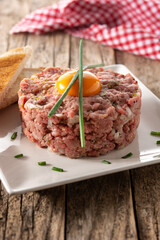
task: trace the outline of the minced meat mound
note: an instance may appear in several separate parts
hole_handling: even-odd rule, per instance
[[[79,112],[78,97],[67,95],[62,104],[54,115],[50,118],[48,118],[48,113],[60,97],[61,95],[58,91],[55,85],[59,76],[74,69],[64,69],[56,67],[47,68],[42,72],[25,79],[20,83],[19,98],[19,107],[22,117],[22,125],[24,134],[33,142],[35,142],[41,147],[48,147],[54,152],[65,155],[71,158],[75,158],[87,156],[98,156],[106,153],[116,148],[121,148],[132,142],[135,137],[137,128],[140,120],[141,96],[141,90],[140,90],[137,82],[130,74],[124,75],[116,73],[111,70],[105,70],[102,68],[92,69],[86,70],[95,74],[101,82],[101,92],[97,95],[87,97],[83,97],[83,110],[84,120],[85,142],[85,148],[81,148],[80,142],[79,121]]]

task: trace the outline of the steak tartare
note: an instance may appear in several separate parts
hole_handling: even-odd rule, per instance
[[[132,142],[135,137],[137,128],[140,120],[141,94],[137,81],[129,74],[125,75],[116,73],[111,70],[104,70],[104,68],[88,69],[101,81],[101,90],[99,94],[93,96],[83,97],[83,112],[84,120],[85,148],[81,148],[80,142],[79,121],[79,112],[78,97],[67,95],[61,105],[53,116],[49,118],[48,114],[61,95],[56,88],[56,82],[60,76],[71,69],[64,69],[56,67],[47,68],[40,73],[34,75],[30,78],[23,79],[20,85],[19,96],[19,106],[22,116],[22,126],[24,133],[32,142],[36,142],[41,147],[48,147],[54,152],[65,155],[71,158],[75,158],[87,156],[98,156],[106,153],[114,149],[121,148]]]

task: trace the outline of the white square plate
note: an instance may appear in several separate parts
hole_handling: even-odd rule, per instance
[[[60,156],[45,149],[40,148],[35,144],[30,142],[22,133],[21,126],[20,116],[17,104],[15,104],[1,111],[0,112],[0,178],[9,194],[15,194],[44,189],[95,177],[100,176],[133,168],[140,167],[160,162],[160,148],[155,142],[160,138],[150,135],[150,130],[160,131],[160,100],[149,90],[123,65],[114,65],[110,66],[107,66],[106,69],[111,68],[115,71],[124,74],[130,72],[139,82],[140,87],[142,90],[142,105],[141,120],[137,132],[137,136],[131,144],[123,149],[119,150],[115,150],[108,154],[95,158],[71,159],[64,156]],[[66,172],[56,172],[51,170],[52,166],[63,168]],[[10,140],[11,134],[16,131],[18,132],[17,138],[13,141]],[[124,159],[120,158],[130,152],[134,153],[131,158]],[[47,161],[47,166],[39,166],[37,161]],[[14,156],[19,153],[23,153],[24,157],[22,158],[15,159]],[[102,160],[107,160],[111,162],[110,165],[102,163]]]

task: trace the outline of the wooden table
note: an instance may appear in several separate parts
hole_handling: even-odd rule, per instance
[[[32,192],[21,195],[9,196],[0,182],[0,239],[14,240],[35,239],[40,240],[61,239],[76,240],[85,239],[83,240],[134,239],[149,240],[160,239],[160,164],[155,165],[96,178],[50,189],[44,191]],[[78,54],[79,40],[62,32],[58,32],[39,36],[24,34],[10,36],[9,31],[13,25],[28,13],[40,7],[51,5],[54,0],[36,0],[32,1],[24,0],[0,0],[0,54],[11,48],[27,45],[31,45],[33,49],[33,54],[26,67],[54,66],[69,67],[74,67],[78,66]],[[160,62],[154,61],[148,59],[112,49],[90,41],[84,41],[84,64],[98,63],[103,60],[106,65],[118,63],[124,64],[156,95],[160,98]]]

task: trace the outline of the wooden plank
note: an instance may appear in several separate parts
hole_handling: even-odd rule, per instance
[[[5,190],[1,183],[1,180],[0,182],[0,239],[5,239],[5,232],[7,219],[8,205],[8,195]]]
[[[9,35],[9,32],[12,27],[19,21],[20,21],[22,17],[29,13],[29,9],[28,4],[25,0],[22,0],[20,5],[18,0],[10,1],[5,1],[3,0],[1,4],[1,7],[2,13],[0,17],[1,40],[0,51],[2,53],[4,52],[4,48],[6,52],[6,50],[18,47],[24,46],[26,42],[26,36],[25,34],[13,35]]]
[[[133,210],[131,189],[130,182],[129,172],[125,170],[125,172],[97,178],[68,185],[67,188],[67,215],[66,226],[67,224],[66,233],[66,239],[72,240],[89,239],[97,240],[98,239],[137,239],[137,235]],[[106,48],[90,41],[84,40],[83,59],[83,64],[85,65],[95,63],[100,63],[103,59],[106,65],[114,63],[114,51],[110,48]],[[79,40],[71,36],[71,60],[70,58],[71,67],[78,67],[78,56]]]
[[[160,98],[160,61],[156,61],[146,58],[138,56],[136,56],[132,54],[119,51],[116,51],[116,55],[117,63],[126,65],[133,73],[134,74],[156,95]]]
[[[110,239],[137,239],[135,223],[132,202],[132,198],[130,190],[130,180],[128,172],[125,172],[97,178],[81,182],[68,185],[67,200],[67,239],[71,240],[90,239],[96,240],[99,239],[107,240]]]
[[[58,187],[56,188],[34,193],[33,192],[24,194],[25,195],[8,196],[4,189],[1,189],[0,202],[0,239],[5,239],[9,240],[14,239],[19,239],[23,240],[28,239],[32,240],[37,239],[48,239],[46,240],[55,239],[60,240],[64,239],[64,232],[65,206],[63,199],[65,198],[64,193],[65,195],[64,187]]]
[[[59,0],[44,0],[46,1],[40,0],[32,0],[32,4],[30,4],[30,12],[32,12],[38,9],[47,7],[52,5],[57,2],[59,2]]]
[[[29,1],[24,0],[18,1],[20,0],[7,1],[9,0],[0,0],[1,8],[1,14],[0,16],[7,16],[8,18],[8,20],[4,26],[8,27],[8,22],[12,22],[12,26],[18,22],[19,21],[27,14],[29,13],[29,10],[30,6],[28,2]]]
[[[101,55],[102,60],[106,66],[109,65],[115,64],[115,54],[113,48],[104,46],[103,45],[99,45],[99,47]]]
[[[8,201],[7,214],[6,224],[5,231],[5,239],[20,239],[21,237],[21,228],[22,224],[21,209],[21,195],[15,195],[17,196],[13,196],[9,197]]]
[[[160,173],[160,164],[156,164],[155,166],[149,166],[144,168],[136,169],[131,171],[132,179],[132,188],[134,200],[135,211],[137,222],[138,232],[140,240],[160,239]],[[151,60],[146,58],[144,58],[127,53],[122,53],[124,52],[117,51],[117,63],[121,63],[126,65],[150,90],[160,98],[160,62]]]
[[[0,50],[0,54],[3,54],[6,50],[7,52],[8,46],[8,37],[9,39],[8,32],[9,28],[6,26],[5,28],[5,24],[8,18],[9,17],[4,16],[0,16],[0,35],[1,39]]]
[[[160,239],[160,164],[156,164],[156,165],[134,170],[131,171],[132,175],[133,190],[134,198],[134,206],[135,204],[137,222],[139,235],[139,239],[142,240],[156,240]]]
[[[27,64],[26,67],[49,67],[54,65],[54,39],[53,37],[54,33],[46,33],[48,34],[39,35],[29,34],[28,37],[27,44],[31,46],[33,50],[32,55]],[[57,2],[59,0],[46,0],[45,2],[42,0],[34,0],[36,1],[32,1],[32,3],[30,6],[30,12],[34,11],[34,10],[52,5],[52,4]]]
[[[29,35],[27,41],[27,45],[31,46],[32,48],[32,55],[28,62],[27,61],[26,67],[35,67],[33,68],[42,67],[46,67],[53,66],[53,53],[54,49],[53,40],[53,34],[47,34],[43,35],[39,35],[41,36],[33,35]]]
[[[21,214],[22,218],[21,237],[22,240],[29,239],[46,239],[48,240],[53,239],[64,240],[64,230],[65,208],[65,203],[64,205],[65,194],[64,187],[56,187],[58,188],[50,189],[33,193],[27,193],[22,196]]]
[[[69,67],[70,51],[70,36],[67,34],[62,34],[62,32],[57,32],[55,33],[54,34],[54,66],[58,67],[67,68]]]

